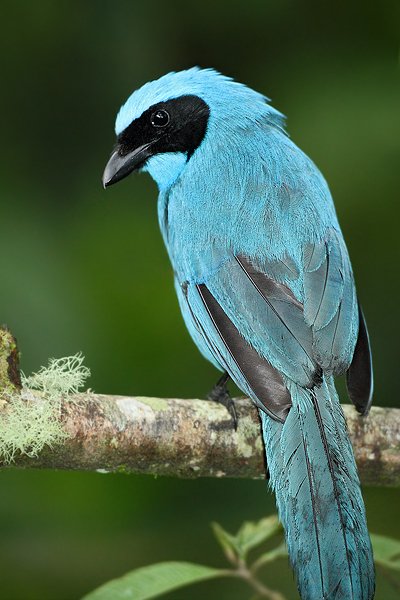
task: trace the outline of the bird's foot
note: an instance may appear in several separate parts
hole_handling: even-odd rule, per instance
[[[232,418],[235,431],[237,430],[238,420],[237,414],[233,399],[231,397],[227,388],[227,383],[229,379],[229,375],[226,371],[212,389],[207,396],[207,400],[217,402],[225,406]]]

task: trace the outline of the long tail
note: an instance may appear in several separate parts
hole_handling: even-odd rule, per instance
[[[306,390],[293,385],[291,389],[292,407],[284,424],[277,423],[260,410],[267,460],[280,518],[284,526],[290,559],[295,571],[301,600],[372,600],[375,588],[373,558],[357,471],[344,417],[332,378],[324,378],[322,385],[312,390]]]

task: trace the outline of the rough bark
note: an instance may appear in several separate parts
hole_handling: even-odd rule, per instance
[[[178,477],[230,477],[265,478],[265,465],[258,413],[249,399],[236,399],[235,404],[239,421],[235,432],[231,417],[224,407],[211,401],[113,396],[86,393],[62,400],[61,417],[67,436],[63,442],[51,448],[46,446],[38,456],[32,458],[22,454],[16,454],[13,466],[27,468],[44,468],[82,470],[96,470],[102,472],[146,473]],[[400,409],[373,408],[368,418],[360,417],[351,405],[344,407],[362,482],[367,485],[400,486]],[[0,392],[0,420],[7,412],[7,394],[19,392],[21,385],[17,344],[9,330],[4,325],[0,330]],[[0,466],[8,466],[0,458]]]
[[[140,397],[106,396],[89,393],[76,396],[74,402],[63,401],[62,420],[69,437],[60,446],[44,449],[38,457],[17,456],[14,465],[20,467],[83,470],[95,470],[103,472],[146,473],[178,477],[230,477],[265,478],[263,451],[257,412],[248,399],[235,399],[239,420],[238,430],[234,431],[231,418],[225,408],[212,402],[201,400],[167,399]],[[400,409],[373,408],[367,418],[359,417],[352,406],[344,406],[362,482],[367,485],[400,486]]]

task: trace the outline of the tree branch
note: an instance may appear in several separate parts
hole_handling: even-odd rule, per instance
[[[54,448],[45,448],[38,457],[16,456],[14,466],[20,467],[146,473],[179,477],[229,477],[264,478],[264,457],[257,411],[248,399],[235,399],[239,420],[237,433],[233,428],[232,419],[224,407],[211,401],[113,396],[85,393],[64,401],[62,405],[62,421],[69,438]],[[375,407],[367,418],[358,416],[353,407],[344,407],[362,481],[366,485],[400,486],[400,410]]]
[[[61,421],[67,435],[64,440],[51,448],[47,446],[36,456],[32,457],[19,453],[14,456],[13,466],[27,468],[46,468],[116,472],[146,473],[189,478],[205,476],[222,477],[265,478],[265,464],[258,413],[249,399],[236,399],[235,404],[238,417],[238,430],[234,430],[231,416],[223,406],[212,401],[113,396],[88,393],[57,399],[56,407],[61,407]],[[343,406],[345,412],[362,482],[367,485],[400,486],[400,409],[373,408],[368,418],[360,417],[352,406]],[[19,370],[19,355],[16,342],[10,331],[4,325],[0,330],[0,390],[3,394],[0,399],[0,420],[6,418],[9,407],[7,400],[9,394],[19,397],[21,386]],[[0,457],[0,467],[9,465]],[[38,403],[45,400],[39,396]]]

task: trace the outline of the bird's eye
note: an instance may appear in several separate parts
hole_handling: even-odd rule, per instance
[[[150,119],[151,123],[154,127],[164,127],[169,124],[170,118],[169,113],[165,110],[157,110],[152,114]]]

